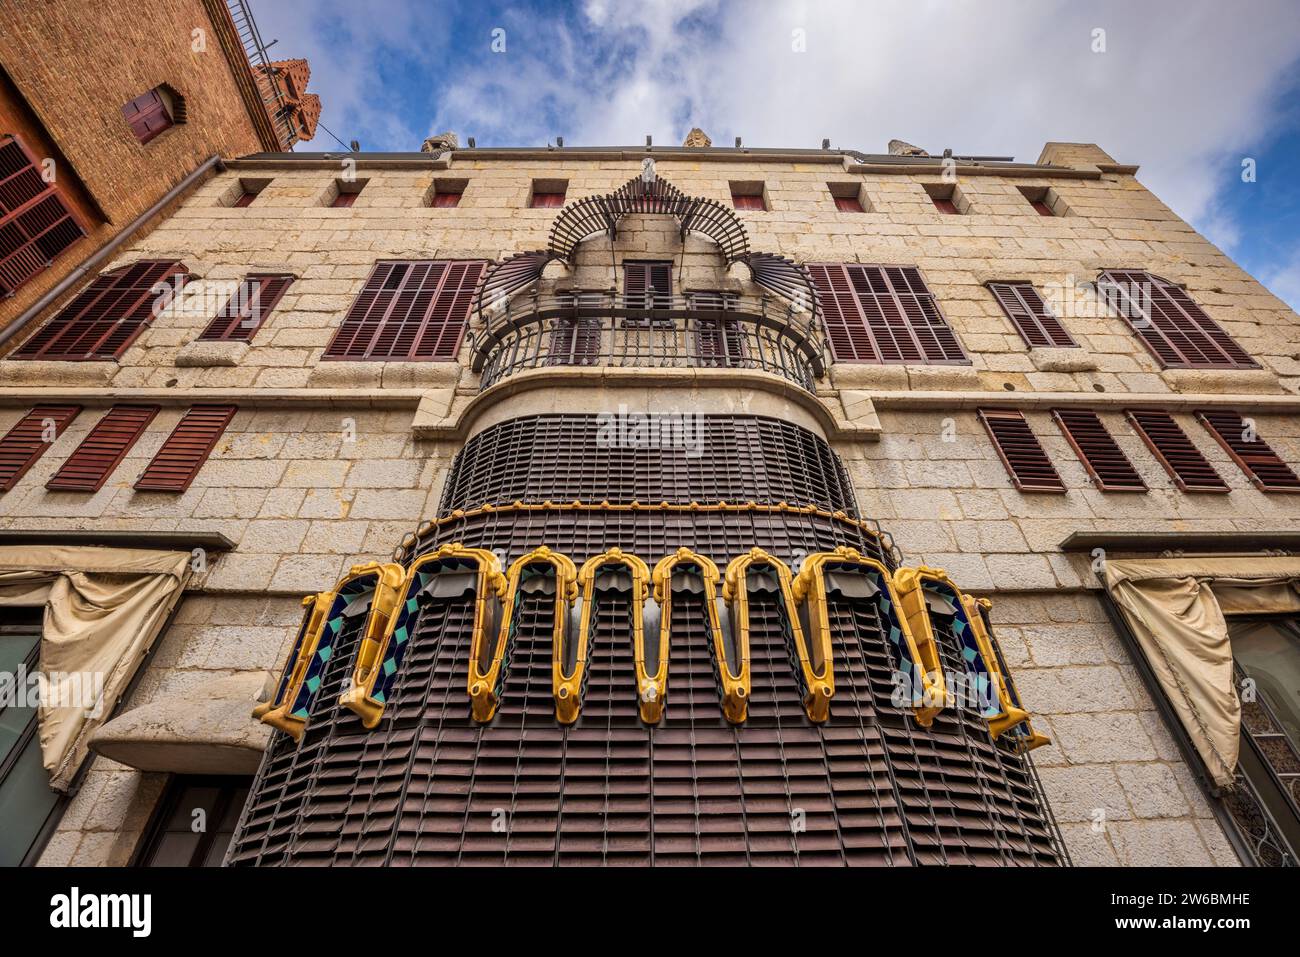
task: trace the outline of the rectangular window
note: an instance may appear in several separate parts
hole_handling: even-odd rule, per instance
[[[934,298],[916,267],[821,263],[807,266],[816,288],[833,356],[838,361],[896,364],[967,364],[971,363],[954,332],[940,312]]]
[[[0,441],[0,492],[6,492],[12,489],[21,478],[35,463],[81,411],[81,405],[39,405],[34,408],[17,423]]]
[[[456,208],[459,204],[462,194],[457,192],[436,192],[432,198],[431,206],[437,208]]]
[[[234,341],[251,342],[255,334],[293,281],[295,277],[287,274],[248,275],[240,284],[232,296],[200,335],[199,339],[203,341]]]
[[[21,345],[13,355],[20,359],[72,360],[110,360],[120,357],[152,320],[155,308],[161,308],[177,294],[189,277],[184,264],[177,261],[142,261],[100,275],[67,306]]]
[[[324,355],[328,359],[411,361],[416,360],[454,361],[458,355],[471,305],[486,262],[474,261],[382,261],[375,266]]]
[[[956,186],[952,184],[925,184],[923,187],[930,198],[936,210],[943,214],[956,215],[962,214],[965,210],[961,195]]]
[[[1097,287],[1100,298],[1125,319],[1151,353],[1165,368],[1259,368],[1258,364],[1179,286],[1146,272],[1138,271],[1108,271],[1101,274]]]
[[[238,208],[244,208],[250,206],[255,199],[257,194],[249,191],[243,191],[236,199],[232,205]]]
[[[85,235],[84,228],[53,182],[46,181],[34,157],[16,136],[0,136],[0,297],[10,295],[25,282],[46,268],[65,250]]]
[[[623,261],[623,283],[624,307],[630,310],[642,310],[669,309],[672,305],[672,261]],[[639,321],[630,318],[629,322]]]
[[[133,488],[143,491],[183,492],[189,487],[237,411],[235,405],[195,405],[188,410],[146,468]]]
[[[857,197],[838,196],[834,198],[837,210],[841,212],[857,213],[861,213],[865,211]]]
[[[141,144],[147,143],[173,125],[172,114],[160,88],[155,88],[130,101],[121,108],[122,113],[133,133]]]
[[[1300,478],[1255,431],[1253,422],[1230,410],[1200,410],[1195,415],[1217,440],[1233,460],[1261,491],[1300,491]]]
[[[230,843],[252,783],[252,778],[240,776],[205,776],[175,775],[170,778],[134,864],[140,867],[220,867]],[[196,811],[201,811],[206,827],[195,830]]]
[[[41,849],[42,836],[61,799],[49,786],[49,774],[43,766],[36,707],[26,707],[26,699],[14,697],[16,701],[0,700],[0,812],[3,822],[0,832],[0,868],[33,864]],[[39,670],[39,648],[43,626],[43,607],[0,607],[0,675],[36,675]]]
[[[432,182],[425,194],[424,205],[436,208],[454,208],[458,206],[468,183],[468,179],[436,178]]]
[[[1094,411],[1079,409],[1052,409],[1052,415],[1084,465],[1095,485],[1102,491],[1146,491],[1146,486],[1137,472]]]
[[[1002,309],[1029,347],[1078,348],[1077,343],[1073,340],[1045,301],[1030,282],[991,282],[989,288]]]
[[[861,213],[868,211],[864,200],[865,191],[863,185],[859,182],[828,182],[827,185],[838,212]]]
[[[1017,489],[1030,492],[1065,492],[1064,483],[1021,412],[1007,409],[978,409],[977,414],[988,432],[1001,459]]]
[[[1029,205],[1041,216],[1052,217],[1057,215],[1051,203],[1051,191],[1046,187],[1018,187],[1019,191]]]
[[[348,192],[340,191],[335,196],[331,204],[331,208],[349,208],[353,206],[360,192]]]
[[[764,184],[760,182],[733,182],[729,184],[734,208],[738,210],[755,211],[766,211],[767,207],[764,200]]]
[[[160,407],[155,405],[146,406],[116,405],[105,414],[45,486],[50,490],[94,492],[100,489],[158,412]]]
[[[698,318],[694,319],[696,355],[703,367],[744,367],[747,351],[746,342],[738,320],[725,318]],[[689,305],[692,310],[732,311],[736,306],[737,294],[723,291],[695,291],[689,294]]]
[[[530,208],[558,208],[563,206],[567,192],[567,181],[561,180],[533,180],[531,189]]]
[[[1127,417],[1162,466],[1181,490],[1188,492],[1212,492],[1221,493],[1229,491],[1228,486],[1214,468],[1205,458],[1168,412],[1149,410],[1128,410]]]

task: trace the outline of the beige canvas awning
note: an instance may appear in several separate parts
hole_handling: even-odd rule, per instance
[[[190,553],[90,546],[37,545],[29,546],[0,546],[0,605],[45,606],[38,667],[49,683],[38,716],[43,763],[56,790],[66,790],[85,758],[89,733],[106,719],[166,621],[191,574]]]
[[[1238,758],[1241,709],[1233,677],[1233,661],[1226,616],[1245,614],[1274,614],[1300,611],[1300,558],[1214,556],[1185,559],[1113,560],[1105,562],[1104,581],[1143,651],[1161,687],[1217,784],[1231,787]]]

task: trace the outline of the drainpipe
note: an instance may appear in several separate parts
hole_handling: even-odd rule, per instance
[[[134,220],[15,319],[0,331],[0,349],[55,301],[84,278],[89,273],[109,258],[142,227],[168,205],[188,190],[211,170],[222,171],[226,168],[220,156],[213,154],[148,209]]]

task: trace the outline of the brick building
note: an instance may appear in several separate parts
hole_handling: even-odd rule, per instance
[[[154,222],[148,211],[214,157],[233,157],[263,150],[284,151],[313,136],[320,102],[305,90],[309,72],[305,60],[270,63],[245,0],[144,0],[130,3],[65,0],[36,4],[2,0],[0,14],[6,27],[0,37],[0,337],[14,320],[25,321],[50,293],[60,296],[62,281],[120,236],[146,232]]]
[[[119,600],[134,629],[92,626],[108,657],[104,714],[45,708],[26,773],[58,788],[48,806],[8,772],[30,845],[16,855],[46,864],[391,862],[1213,864],[1294,862],[1296,838],[1295,616],[1300,325],[1297,316],[1168,209],[1097,145],[1049,143],[1035,163],[931,155],[902,143],[887,152],[714,148],[694,133],[684,148],[473,149],[443,137],[418,154],[249,154],[194,190],[155,230],[117,252],[94,294],[133,293],[168,279],[166,298],[97,338],[87,298],[47,313],[0,366],[0,576],[0,632],[42,651],[87,625],[51,618],[49,589],[139,588]],[[198,836],[187,825],[198,806],[217,824]]]

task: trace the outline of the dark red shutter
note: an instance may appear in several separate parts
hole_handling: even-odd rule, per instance
[[[456,360],[474,295],[486,264],[482,261],[389,261],[377,263],[325,353],[326,358],[388,360]]]
[[[1031,206],[1042,216],[1053,217],[1055,214],[1051,207],[1044,200],[1031,201]]]
[[[96,425],[45,486],[52,490],[81,491],[95,491],[100,488],[159,411],[159,406],[123,406],[113,406]]]
[[[1196,416],[1218,441],[1247,476],[1263,491],[1300,491],[1300,478],[1254,430],[1239,414],[1230,410],[1203,410],[1195,412]]]
[[[960,213],[954,201],[950,199],[932,198],[932,202],[937,210],[942,213],[956,215]]]
[[[1127,416],[1154,455],[1181,490],[1197,492],[1228,492],[1229,487],[1169,414],[1163,411],[1129,410]]]
[[[1104,491],[1145,491],[1146,485],[1094,411],[1079,409],[1053,409],[1052,414],[1098,488]]]
[[[623,265],[624,277],[624,301],[626,308],[635,310],[670,309],[672,304],[672,263],[664,261],[625,261]]]
[[[86,233],[54,184],[44,181],[36,161],[18,138],[8,135],[0,137],[0,296],[8,296],[34,275],[49,266],[56,257]]]
[[[189,409],[149,464],[134,487],[139,490],[183,492],[188,488],[237,411],[237,407],[232,405],[196,405]]]
[[[118,358],[153,319],[153,310],[162,297],[176,294],[188,278],[184,265],[175,261],[142,261],[99,276],[63,310],[28,339],[13,353],[16,359],[104,360]]]
[[[46,422],[52,423],[56,440],[82,409],[79,405],[38,405],[20,420],[0,441],[0,492],[6,492],[12,489],[21,478],[52,444],[45,441]]]
[[[1021,412],[1007,409],[980,409],[977,413],[987,430],[1015,486],[1022,491],[1043,492],[1064,492],[1066,487]]]
[[[1151,274],[1139,271],[1109,271],[1102,274],[1098,283],[1098,291],[1102,298],[1130,324],[1141,340],[1165,368],[1258,368],[1258,364],[1209,316],[1178,286]]]
[[[132,131],[141,143],[146,143],[174,124],[173,120],[159,91],[155,89],[147,92],[129,102],[122,107],[122,113]]]
[[[436,192],[432,199],[431,206],[437,208],[453,208],[457,207],[461,198],[461,194],[454,192]]]
[[[863,213],[864,209],[859,200],[855,197],[842,197],[838,196],[834,198],[837,210],[842,212],[859,213]]]
[[[916,267],[845,264],[810,264],[808,269],[816,287],[833,356],[836,360],[880,363],[965,364],[970,362],[951,327],[946,322]]]
[[[737,320],[725,319],[696,319],[695,325],[696,353],[702,366],[742,367],[747,354],[744,336]],[[735,307],[736,297],[732,292],[696,292],[689,295],[692,309],[729,311]]]
[[[995,282],[988,285],[1004,312],[1030,347],[1068,347],[1077,348],[1077,344],[1069,335],[1048,305],[1030,282]]]
[[[339,191],[331,204],[332,208],[349,208],[353,206],[360,192],[347,192]]]
[[[217,340],[250,342],[294,279],[292,275],[250,275],[243,280],[235,293],[199,336],[199,340],[210,341]]]
[[[245,191],[238,197],[232,205],[235,207],[242,208],[248,207],[255,199],[257,195],[256,193]]]
[[[531,204],[532,208],[558,208],[564,206],[565,193],[561,192],[539,193],[534,191]]]
[[[766,209],[762,195],[753,194],[747,195],[733,194],[733,207],[738,210],[757,211],[765,211]]]
[[[567,365],[588,366],[598,363],[601,338],[601,324],[599,319],[582,318],[578,319],[555,319],[552,327],[546,361],[546,365]]]

